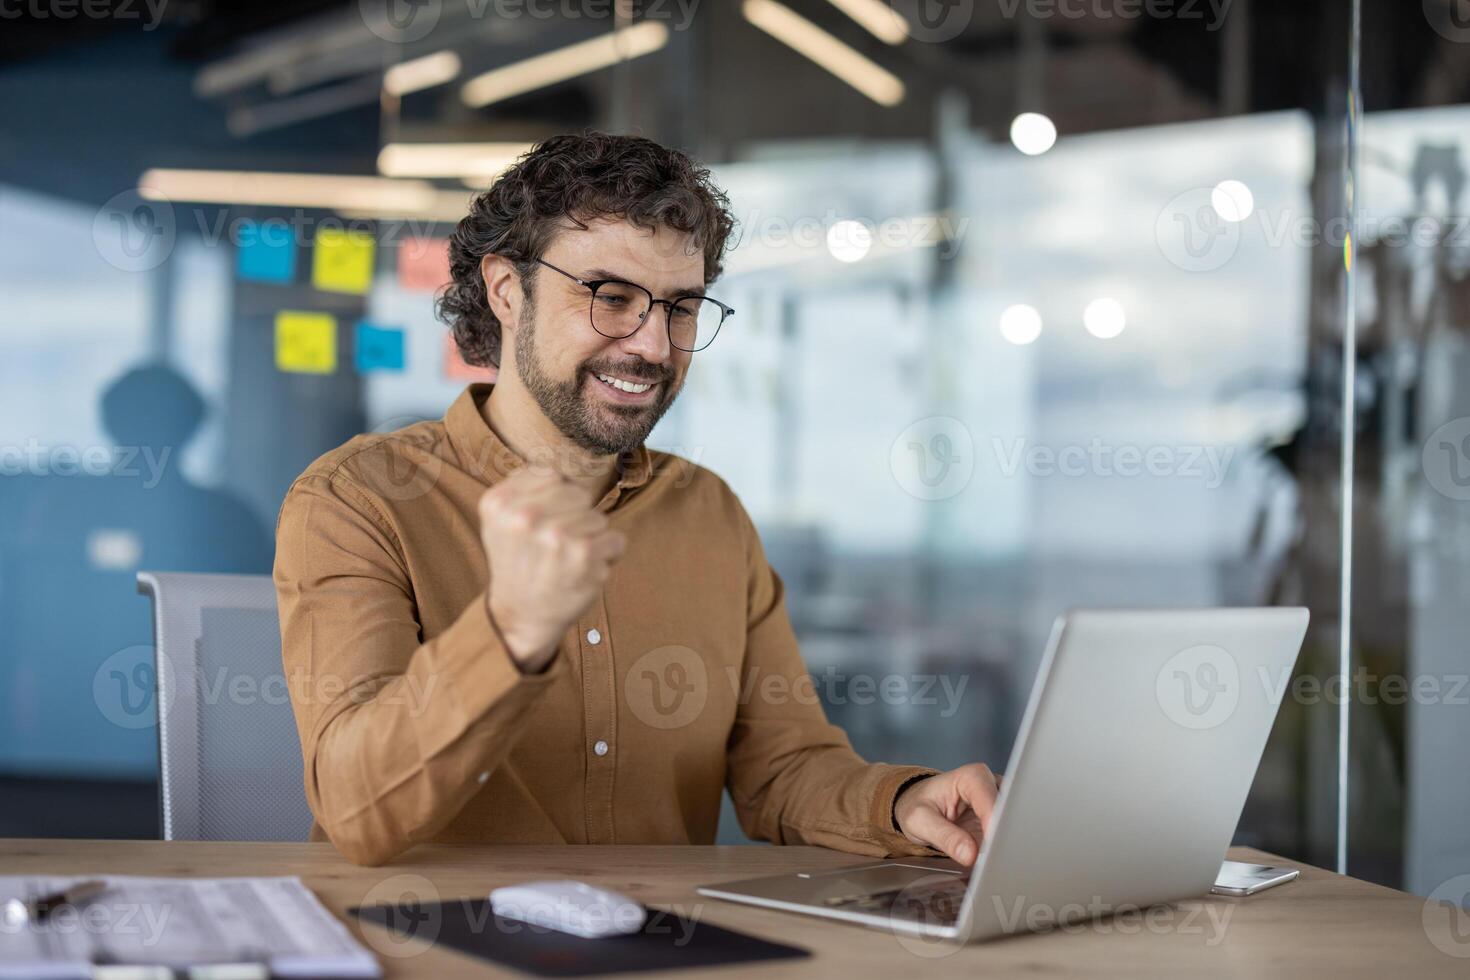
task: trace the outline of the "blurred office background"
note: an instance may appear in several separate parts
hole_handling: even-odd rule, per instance
[[[998,3],[991,0],[351,0],[184,0],[86,5],[37,0],[0,23],[0,805],[0,835],[156,836],[150,610],[133,585],[138,569],[268,572],[280,496],[309,460],[353,435],[438,416],[475,373],[456,361],[432,312],[433,290],[446,279],[442,243],[470,196],[532,140],[585,127],[642,133],[702,157],[729,191],[742,234],[715,294],[738,310],[652,440],[716,470],[740,493],[762,529],[827,709],[868,757],[948,766],[981,758],[1002,769],[1053,618],[1070,607],[1306,603],[1314,619],[1237,839],[1329,867],[1339,864],[1339,800],[1347,799],[1345,864],[1352,873],[1425,893],[1470,866],[1470,654],[1463,641],[1470,618],[1470,244],[1465,182],[1470,159],[1470,3],[1434,0]],[[1343,646],[1351,656],[1348,754],[1339,754]]]

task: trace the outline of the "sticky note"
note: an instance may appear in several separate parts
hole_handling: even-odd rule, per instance
[[[280,311],[275,318],[275,351],[277,368],[282,372],[324,374],[335,372],[337,361],[337,320],[331,314],[297,311]]]
[[[405,367],[405,334],[402,329],[381,327],[362,320],[356,325],[355,342],[355,360],[357,369],[361,374],[376,371],[403,371]]]
[[[322,228],[317,231],[314,244],[312,283],[319,290],[360,295],[367,293],[372,283],[376,244],[372,235],[364,232],[333,228]]]
[[[407,238],[397,250],[397,268],[400,285],[403,289],[433,292],[451,281],[447,238]]]
[[[452,333],[446,332],[444,336],[444,350],[443,373],[446,379],[457,381],[494,383],[498,377],[498,369],[491,367],[480,367],[468,365],[463,359],[454,340]]]
[[[292,229],[282,221],[241,221],[236,233],[237,255],[237,275],[240,280],[279,283],[289,283],[295,278],[296,252]]]

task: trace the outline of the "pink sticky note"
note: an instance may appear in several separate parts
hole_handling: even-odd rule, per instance
[[[498,369],[493,367],[479,367],[466,364],[462,357],[454,340],[452,333],[446,332],[444,336],[444,351],[443,372],[446,379],[457,381],[494,383],[498,377]]]
[[[435,291],[451,281],[448,251],[449,240],[441,238],[406,238],[397,250],[398,276],[401,287],[408,290]]]

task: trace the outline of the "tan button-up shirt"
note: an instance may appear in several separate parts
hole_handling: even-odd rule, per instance
[[[522,674],[498,636],[484,600],[488,571],[478,532],[477,502],[485,489],[524,463],[495,436],[480,412],[491,387],[477,384],[458,397],[443,419],[356,439],[316,460],[291,488],[280,511],[275,576],[283,638],[283,657],[304,755],[306,793],[317,823],[313,833],[359,863],[381,863],[420,841],[709,844],[715,837],[722,787],[728,786],[745,833],[774,842],[820,844],[874,855],[932,853],[909,843],[892,825],[892,802],[902,784],[933,769],[865,763],[823,714],[784,609],[782,587],[739,500],[719,477],[681,458],[640,448],[625,459],[618,484],[597,504],[628,542],[601,596],[566,633],[550,666],[540,674]]]

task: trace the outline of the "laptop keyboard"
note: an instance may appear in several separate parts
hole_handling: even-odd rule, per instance
[[[876,915],[890,915],[935,924],[951,924],[957,921],[969,882],[967,877],[946,877],[940,881],[926,882],[878,892],[829,898],[824,904],[831,908]]]

